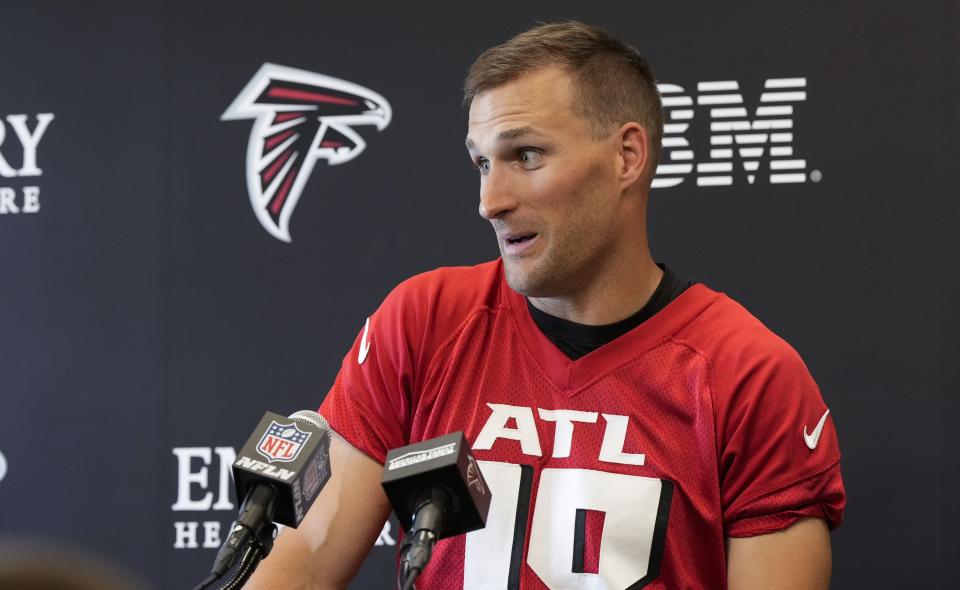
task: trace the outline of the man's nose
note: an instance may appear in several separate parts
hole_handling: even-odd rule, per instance
[[[479,213],[484,219],[491,220],[499,217],[506,213],[515,209],[517,205],[514,188],[511,181],[509,170],[504,169],[494,164],[481,182]]]

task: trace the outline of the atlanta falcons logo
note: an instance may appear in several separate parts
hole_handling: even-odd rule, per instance
[[[366,143],[355,130],[354,126],[373,125],[380,132],[390,124],[392,112],[389,103],[379,94],[353,83],[320,74],[273,64],[265,63],[222,115],[221,120],[255,119],[247,147],[246,172],[248,191],[252,207],[263,227],[273,236],[290,243],[289,220],[317,160],[324,159],[331,165],[341,164],[357,157],[366,148]]]

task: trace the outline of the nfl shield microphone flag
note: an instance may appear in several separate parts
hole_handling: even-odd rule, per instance
[[[197,589],[205,588],[220,578],[233,566],[242,551],[243,557],[234,577],[224,588],[239,588],[252,573],[256,566],[270,551],[276,531],[275,523],[297,527],[331,475],[329,459],[329,427],[323,417],[313,411],[299,411],[287,418],[270,412],[266,412],[234,462],[233,471],[238,499],[243,498],[239,516],[232,526],[229,535],[218,553],[210,575]]]

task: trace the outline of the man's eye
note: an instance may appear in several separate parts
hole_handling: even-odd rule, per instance
[[[489,172],[490,165],[488,160],[482,158],[475,161],[476,167],[481,174],[485,174]]]
[[[535,168],[541,164],[543,155],[539,150],[528,148],[519,150],[519,161],[524,167],[531,168]]]

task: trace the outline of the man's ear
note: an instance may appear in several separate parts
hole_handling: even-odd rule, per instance
[[[620,128],[617,135],[621,159],[620,181],[621,189],[625,189],[633,185],[639,180],[652,175],[652,171],[648,169],[654,164],[649,161],[650,154],[649,145],[649,135],[644,127],[635,122],[627,122]]]

